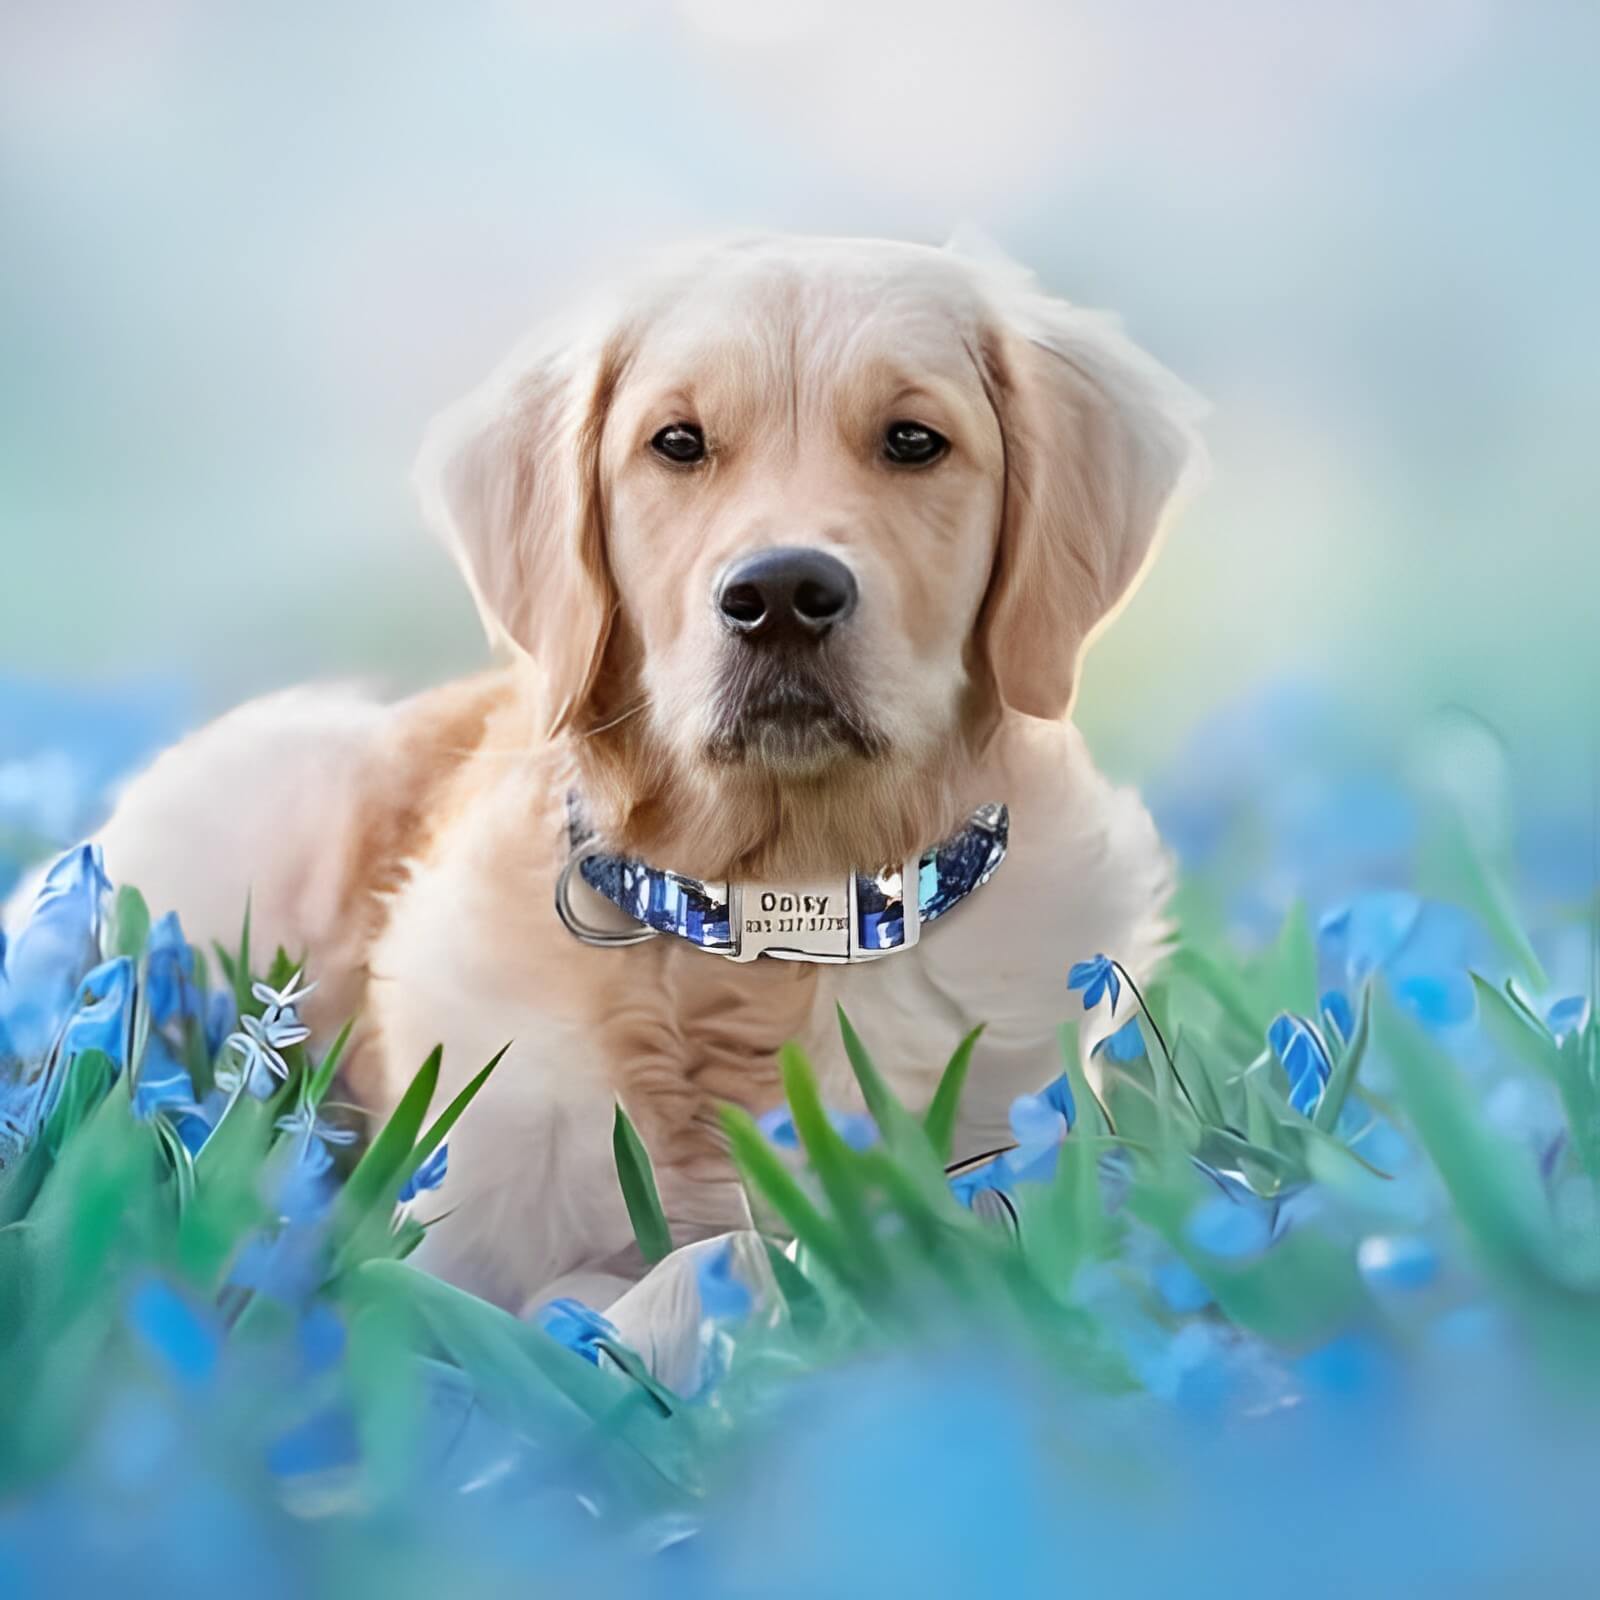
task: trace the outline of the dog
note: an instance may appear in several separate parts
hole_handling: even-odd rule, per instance
[[[1069,962],[1104,950],[1141,977],[1161,959],[1172,865],[1138,796],[1099,775],[1069,717],[1084,649],[1136,585],[1168,514],[1203,470],[1194,397],[1106,320],[1050,296],[1009,262],[892,242],[768,237],[727,241],[663,257],[536,338],[427,431],[415,477],[427,519],[448,544],[508,665],[390,706],[352,689],[294,689],[239,708],[165,754],[127,789],[100,840],[110,875],[181,911],[192,937],[230,941],[249,892],[257,945],[309,952],[320,1032],[359,1015],[348,1079],[375,1114],[390,1108],[436,1040],[444,1045],[441,1099],[510,1043],[487,1087],[452,1134],[449,1174],[420,1259],[449,1278],[518,1312],[566,1292],[605,1306],[644,1271],[614,1172],[611,1122],[620,1100],[652,1154],[663,1204],[680,1244],[748,1224],[719,1128],[723,1101],[760,1113],[781,1104],[777,1051],[799,1040],[831,1105],[860,1105],[835,1022],[842,1005],[898,1096],[923,1107],[956,1040],[980,1022],[957,1153],[1005,1144],[1008,1103],[1056,1075]]]

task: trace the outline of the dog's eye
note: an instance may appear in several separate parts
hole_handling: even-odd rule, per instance
[[[660,430],[650,441],[652,450],[667,460],[680,465],[694,464],[705,458],[706,450],[703,432],[697,425],[686,423],[674,423]]]
[[[896,465],[919,466],[930,464],[945,454],[949,447],[948,440],[934,430],[918,423],[907,421],[898,421],[890,424],[885,433],[883,444],[883,455]]]

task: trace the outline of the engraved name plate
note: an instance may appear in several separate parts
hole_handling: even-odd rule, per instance
[[[740,960],[750,960],[761,954],[777,957],[844,960],[850,956],[851,881],[843,874],[833,880],[787,886],[741,885],[736,888],[734,910],[737,921]]]

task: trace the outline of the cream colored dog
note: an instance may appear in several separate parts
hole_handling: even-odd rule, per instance
[[[259,941],[310,953],[320,1025],[361,1014],[352,1084],[382,1110],[439,1040],[451,1092],[510,1040],[508,1056],[452,1138],[450,1172],[423,1258],[455,1280],[514,1308],[566,1291],[604,1305],[640,1268],[612,1166],[612,1106],[620,1098],[643,1133],[680,1240],[740,1226],[746,1215],[718,1134],[719,1101],[764,1111],[781,1101],[774,1054],[786,1039],[803,1041],[834,1104],[856,1101],[833,1016],[844,1005],[901,1097],[920,1105],[961,1033],[987,1022],[968,1085],[964,1149],[1003,1142],[1009,1100],[1052,1077],[1069,961],[1106,950],[1139,975],[1159,957],[1169,865],[1140,800],[1101,778],[1067,719],[1084,645],[1135,584],[1169,503],[1200,463],[1187,394],[1102,319],[1045,296],[1017,269],[900,243],[776,238],[726,244],[670,259],[525,351],[429,430],[416,476],[429,519],[454,549],[491,632],[511,646],[509,668],[389,707],[347,691],[297,690],[247,705],[173,749],[132,785],[102,837],[109,873],[182,913],[192,938],[231,938],[250,890]],[[791,886],[902,861],[952,833],[979,804],[1010,805],[1010,855],[990,880],[906,949],[857,964],[724,960],[668,934],[628,948],[592,948],[562,926],[553,895],[569,851],[569,795],[606,850],[701,879]],[[571,906],[587,924],[637,926],[579,883]]]

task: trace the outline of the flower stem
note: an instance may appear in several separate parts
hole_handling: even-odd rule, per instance
[[[1157,1040],[1167,1065],[1187,1104],[1199,1123],[1204,1127],[1204,1119],[1175,1065],[1174,1059],[1160,1028],[1134,979],[1120,962],[1113,960],[1111,964],[1125,982]]]

